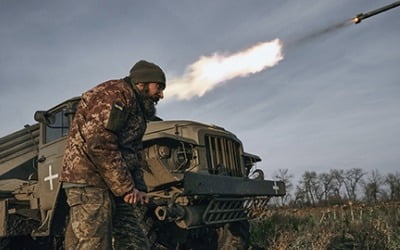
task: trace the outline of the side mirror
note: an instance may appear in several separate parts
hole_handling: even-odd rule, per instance
[[[261,169],[257,169],[253,171],[253,172],[249,178],[255,180],[264,180],[264,174],[262,170]]]
[[[36,111],[34,115],[34,117],[35,121],[46,124],[47,125],[54,124],[56,120],[54,115],[50,114],[46,111]]]

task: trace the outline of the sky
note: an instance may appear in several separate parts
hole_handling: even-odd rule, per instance
[[[158,104],[158,115],[164,119],[177,119],[192,120],[219,125],[236,134],[243,142],[245,151],[258,155],[264,160],[257,165],[270,177],[279,169],[287,169],[296,176],[308,171],[326,172],[330,169],[362,168],[366,171],[377,169],[383,173],[393,173],[399,170],[400,156],[400,80],[399,74],[400,50],[400,7],[354,24],[335,29],[333,28],[362,12],[367,12],[394,2],[386,0],[339,0],[331,1],[309,0],[250,0],[202,0],[171,1],[159,0],[140,1],[116,0],[56,1],[0,0],[0,137],[34,123],[33,115],[36,110],[46,110],[104,81],[125,77],[135,62],[144,59],[161,65],[169,80],[183,75],[187,67],[202,57],[217,53],[228,54],[243,50],[259,43],[279,39],[283,42],[283,59],[275,66],[245,77],[237,77],[221,83],[203,95],[184,100],[167,97]]]

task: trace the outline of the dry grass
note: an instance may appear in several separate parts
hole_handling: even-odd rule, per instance
[[[318,208],[303,208],[299,209],[287,208],[276,208],[265,211],[257,211],[257,219],[251,220],[251,238],[253,249],[400,249],[400,203],[390,203],[371,205],[366,205],[360,204],[354,205],[350,203],[343,206],[337,206]]]

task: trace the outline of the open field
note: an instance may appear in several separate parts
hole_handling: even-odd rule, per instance
[[[348,204],[339,206],[323,207],[289,208],[272,208],[266,211],[257,211],[257,218],[251,221],[251,243],[254,249],[400,249],[400,202],[390,202],[392,203],[368,204]]]

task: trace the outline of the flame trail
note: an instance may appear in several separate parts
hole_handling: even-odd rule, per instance
[[[244,77],[259,72],[275,65],[283,59],[282,48],[282,43],[278,38],[271,41],[260,43],[244,50],[228,55],[216,53],[210,56],[202,56],[195,62],[187,67],[183,76],[168,81],[168,87],[166,88],[165,95],[170,98],[175,96],[179,99],[189,99],[195,96],[201,97],[207,92],[213,89],[217,84],[222,83],[237,77]]]

